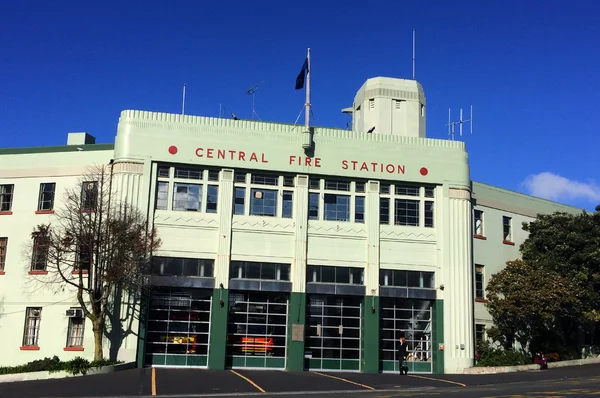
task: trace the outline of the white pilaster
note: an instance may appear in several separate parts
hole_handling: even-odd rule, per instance
[[[366,185],[365,214],[365,219],[367,234],[367,263],[365,269],[365,283],[367,296],[375,296],[379,295],[379,277],[380,243],[379,194],[379,181],[369,181]]]
[[[472,277],[472,253],[471,249],[472,239],[470,190],[449,188],[448,197],[445,201],[446,223],[444,227],[445,244],[444,257],[445,268],[444,273],[445,282],[444,297],[444,317],[445,373],[463,373],[464,369],[472,366],[474,355],[473,320],[473,307],[472,292],[473,288]]]
[[[230,259],[231,255],[232,214],[233,198],[233,185],[234,171],[231,169],[222,169],[220,173],[220,181],[219,188],[217,209],[219,220],[218,240],[214,271],[215,279],[215,287],[219,287],[222,283],[224,288],[228,288]]]
[[[292,283],[292,291],[301,293],[305,292],[306,280],[307,254],[307,238],[308,216],[308,187],[309,177],[306,175],[298,175],[296,179],[293,210],[295,225],[294,248],[294,258],[291,267],[291,272],[290,276]]]

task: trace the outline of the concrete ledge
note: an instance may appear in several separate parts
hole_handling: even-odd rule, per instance
[[[539,370],[540,366],[537,364],[532,364],[530,365],[507,366],[489,367],[474,367],[465,369],[463,373],[466,374],[485,374],[504,373],[535,370]],[[548,362],[548,368],[556,368],[572,366],[577,366],[591,364],[596,364],[600,363],[600,357],[591,358],[554,362]]]
[[[52,379],[83,376],[81,374],[77,375],[74,375],[65,371],[54,372],[44,371],[38,372],[31,372],[12,374],[0,375],[0,383],[11,382]],[[128,363],[118,364],[95,369],[90,369],[86,375],[99,374],[105,374],[135,368],[137,363],[133,362],[130,362]]]

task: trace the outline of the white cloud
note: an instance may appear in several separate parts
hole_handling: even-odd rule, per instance
[[[595,181],[585,182],[575,181],[550,172],[543,172],[538,174],[530,175],[523,181],[522,185],[527,189],[530,194],[536,196],[550,200],[558,201],[575,200],[585,200],[596,204],[600,203],[600,187]]]

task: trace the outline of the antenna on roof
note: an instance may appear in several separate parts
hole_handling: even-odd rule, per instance
[[[415,74],[416,70],[415,61],[416,39],[416,33],[414,27],[413,30],[413,39],[412,58],[412,79],[415,80]]]
[[[184,82],[183,89],[182,108],[182,115],[184,115],[185,105],[186,89],[186,85]]]
[[[459,135],[462,136],[463,128],[463,123],[469,123],[470,127],[470,134],[473,134],[473,107],[471,104],[470,111],[470,119],[463,120],[463,108],[460,109],[459,117],[459,121],[455,122],[451,122],[451,110],[449,107],[448,114],[448,124],[446,125],[448,128],[448,134],[451,138],[452,141],[454,141],[455,133],[455,126],[458,125],[459,127]]]
[[[255,115],[258,120],[260,120],[257,113],[255,111],[255,94],[259,86],[265,83],[267,81],[265,80],[262,81],[246,91],[246,94],[251,95],[252,95],[252,112],[251,116],[252,120],[255,120]]]

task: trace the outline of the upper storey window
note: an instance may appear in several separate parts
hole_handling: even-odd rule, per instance
[[[159,210],[188,211],[196,212],[215,213],[217,212],[219,185],[219,171],[214,169],[206,169],[195,167],[179,167],[159,166],[157,169],[157,181],[155,201],[155,207]]]
[[[309,181],[309,207],[308,211],[309,219],[314,220],[320,220],[343,222],[348,222],[365,223],[365,181],[353,181],[341,179],[321,179],[317,177],[312,177]]]
[[[383,181],[380,185],[380,224],[388,225],[419,226],[431,228],[435,227],[435,189],[431,186],[423,186],[401,183],[390,184]]]
[[[243,171],[237,171],[234,175],[234,214],[239,215],[244,215],[268,217],[293,218],[293,208],[295,180],[294,176],[288,175],[283,176],[271,173],[250,173]]]

